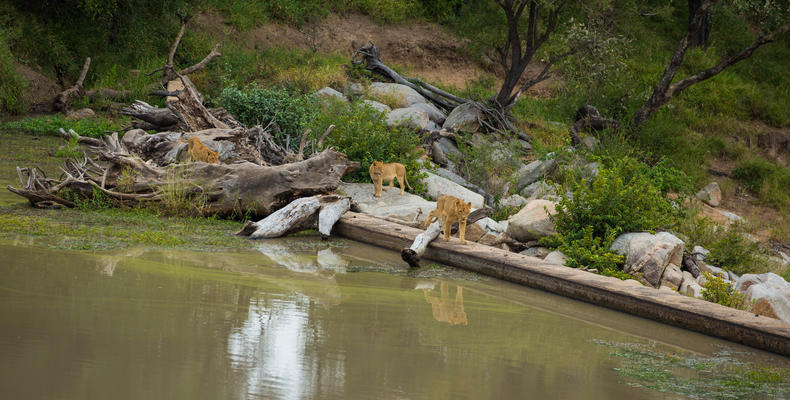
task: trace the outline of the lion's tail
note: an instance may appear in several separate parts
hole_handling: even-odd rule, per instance
[[[409,189],[409,190],[413,190],[409,183],[408,184],[407,174],[404,173],[404,180],[406,184]]]

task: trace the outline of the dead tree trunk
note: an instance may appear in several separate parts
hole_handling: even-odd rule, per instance
[[[72,101],[82,98],[86,93],[83,85],[91,63],[91,57],[86,57],[80,76],[74,85],[60,93],[55,98],[53,104],[55,110],[63,112],[67,111],[70,107]]]
[[[350,207],[350,198],[333,195],[326,196],[315,196],[296,199],[286,206],[257,222],[247,222],[237,235],[242,236],[247,236],[251,239],[260,239],[281,237],[294,232],[318,228],[323,240],[328,238],[332,228],[337,221]]]

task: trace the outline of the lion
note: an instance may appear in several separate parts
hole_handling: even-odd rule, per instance
[[[438,198],[436,209],[430,212],[423,229],[426,229],[434,220],[442,219],[444,234],[444,240],[449,240],[452,224],[457,221],[459,225],[459,237],[462,244],[466,244],[465,237],[465,233],[467,218],[471,210],[471,202],[467,203],[460,199],[449,195],[443,195]]]
[[[198,137],[192,137],[187,140],[182,140],[182,142],[188,143],[188,148],[186,162],[190,162],[194,160],[201,161],[208,163],[218,163],[218,153],[211,150],[202,143]]]
[[[391,163],[385,164],[380,161],[374,161],[369,168],[369,172],[374,185],[374,197],[381,197],[382,191],[394,187],[394,180],[396,177],[401,187],[400,195],[404,194],[404,181],[410,190],[412,189],[406,178],[406,170],[404,165],[399,163]],[[389,187],[383,189],[383,181],[389,181]]]

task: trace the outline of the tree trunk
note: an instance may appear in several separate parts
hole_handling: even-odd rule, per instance
[[[692,35],[689,46],[692,48],[702,47],[706,51],[711,28],[711,21],[710,10],[706,11],[701,23],[700,27],[694,35]],[[693,23],[693,18],[697,11],[703,3],[703,0],[688,0],[689,18],[689,24]]]
[[[414,268],[420,267],[419,261],[421,256],[423,255],[426,250],[429,243],[437,238],[440,233],[441,229],[439,221],[435,221],[426,228],[424,232],[418,235],[410,247],[402,249],[401,254],[402,259]]]

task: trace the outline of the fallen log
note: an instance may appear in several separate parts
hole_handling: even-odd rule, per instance
[[[247,236],[251,239],[260,239],[281,237],[294,232],[311,229],[318,229],[324,240],[328,238],[335,223],[350,207],[350,198],[334,195],[315,196],[296,199],[284,207],[257,222],[247,222],[236,235],[241,236]]]
[[[428,227],[424,232],[416,236],[415,240],[409,248],[405,248],[401,250],[401,256],[404,261],[408,263],[410,267],[415,268],[420,267],[419,261],[421,256],[423,255],[429,243],[438,237],[441,231],[440,222],[436,221],[431,224]]]

